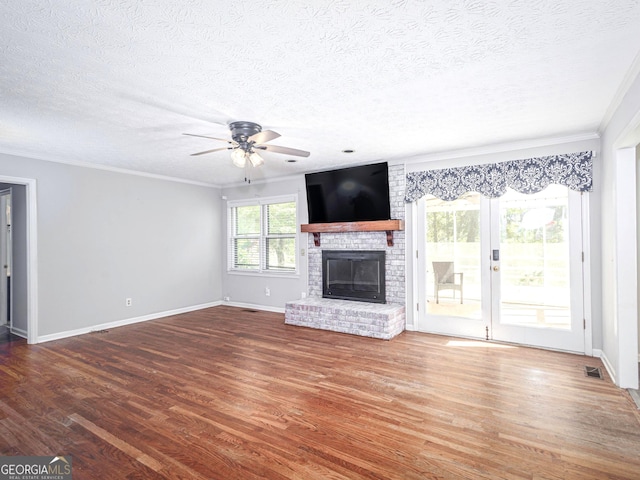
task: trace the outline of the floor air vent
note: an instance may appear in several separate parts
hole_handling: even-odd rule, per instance
[[[585,376],[590,377],[602,379],[602,375],[601,371],[599,367],[595,367],[585,366]]]
[[[249,313],[257,313],[258,311],[259,310],[249,309],[246,308],[241,311],[243,311]]]

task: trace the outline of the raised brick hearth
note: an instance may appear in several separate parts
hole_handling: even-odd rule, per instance
[[[394,337],[403,331],[405,326],[405,306],[390,304],[381,304],[344,300],[317,298],[307,298],[286,303],[285,316],[285,323],[287,324],[334,331],[388,340]]]

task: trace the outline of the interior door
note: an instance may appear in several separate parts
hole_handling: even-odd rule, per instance
[[[11,232],[10,227],[11,189],[0,190],[0,326],[10,324],[10,289],[9,282],[11,270]]]
[[[476,193],[467,193],[451,203],[430,196],[419,200],[417,209],[418,254],[418,330],[465,337],[489,339],[584,353],[584,337],[582,287],[581,195],[561,186],[552,185],[540,193],[526,195],[511,191],[502,197],[489,200]]]

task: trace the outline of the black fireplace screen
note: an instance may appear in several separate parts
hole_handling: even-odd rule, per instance
[[[359,250],[353,251],[337,250],[324,250],[322,254],[323,264],[323,297],[379,303],[385,303],[385,251],[367,251]]]

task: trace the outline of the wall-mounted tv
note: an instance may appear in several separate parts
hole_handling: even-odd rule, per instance
[[[389,220],[390,216],[388,166],[385,162],[380,163],[307,174],[305,176],[309,223],[352,222],[360,221]]]

